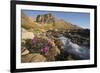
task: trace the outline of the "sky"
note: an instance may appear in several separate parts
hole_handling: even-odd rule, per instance
[[[22,10],[22,12],[28,16],[31,16],[32,18],[36,18],[37,15],[45,14],[49,13],[53,13],[52,14],[55,18],[63,20],[67,22],[69,22],[80,27],[84,28],[88,28],[89,30],[90,26],[90,13],[86,13],[80,12],[82,13],[78,12],[68,12],[54,11],[42,11],[36,10],[38,11],[34,10]]]

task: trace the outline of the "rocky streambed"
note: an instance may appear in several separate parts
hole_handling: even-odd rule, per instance
[[[59,40],[59,44],[58,42],[57,45],[60,49],[60,53],[61,51],[60,56],[59,54],[56,58],[56,60],[70,60],[71,59],[74,60],[83,60],[90,59],[90,44],[89,31],[87,32],[61,32],[49,31],[49,33],[47,34],[49,38],[51,36],[52,37],[56,40]],[[71,58],[69,59],[69,56]],[[84,31],[86,31],[85,29]]]
[[[90,45],[89,36],[86,35],[85,37],[85,34],[81,34],[74,32],[61,32],[53,30],[49,30],[44,33],[41,33],[40,37],[39,35],[37,36],[33,34],[35,33],[31,32],[26,32],[26,31],[21,35],[25,35],[24,36],[22,40],[21,52],[22,50],[21,57],[21,61],[22,63],[33,62],[41,62],[56,61],[63,61],[78,60],[85,60],[90,59]],[[25,36],[26,35],[30,35],[29,36]]]
[[[62,59],[62,60],[65,60],[68,56],[71,56],[74,60],[85,60],[85,59],[89,59],[90,58],[90,49],[88,47],[85,47],[85,46],[81,46],[75,43],[71,42],[71,40],[63,36],[60,36],[58,39],[60,39],[63,44],[63,46],[62,46],[64,49],[62,50],[61,54],[58,56],[58,59]],[[59,56],[64,56],[59,58]],[[65,58],[64,58],[65,57]]]

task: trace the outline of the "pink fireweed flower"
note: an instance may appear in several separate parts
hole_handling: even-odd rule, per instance
[[[49,47],[47,46],[46,46],[45,47],[41,49],[41,52],[45,54],[46,55],[47,55],[49,51]]]
[[[37,41],[37,37],[34,37],[32,40],[32,44],[35,44]]]
[[[48,42],[44,45],[47,46],[49,46],[49,48],[52,46],[50,42]]]

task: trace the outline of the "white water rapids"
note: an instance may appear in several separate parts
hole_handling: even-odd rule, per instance
[[[69,54],[75,57],[75,58],[82,59],[90,59],[90,49],[89,49],[85,47],[77,45],[79,44],[73,43],[72,44],[71,40],[63,36],[59,36],[61,37],[57,38],[61,40],[63,44],[64,52]]]

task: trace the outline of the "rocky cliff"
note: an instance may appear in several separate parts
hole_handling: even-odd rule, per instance
[[[42,15],[37,15],[36,19],[36,23],[37,22],[41,24],[54,24],[55,22],[55,20],[54,16],[50,13]]]

